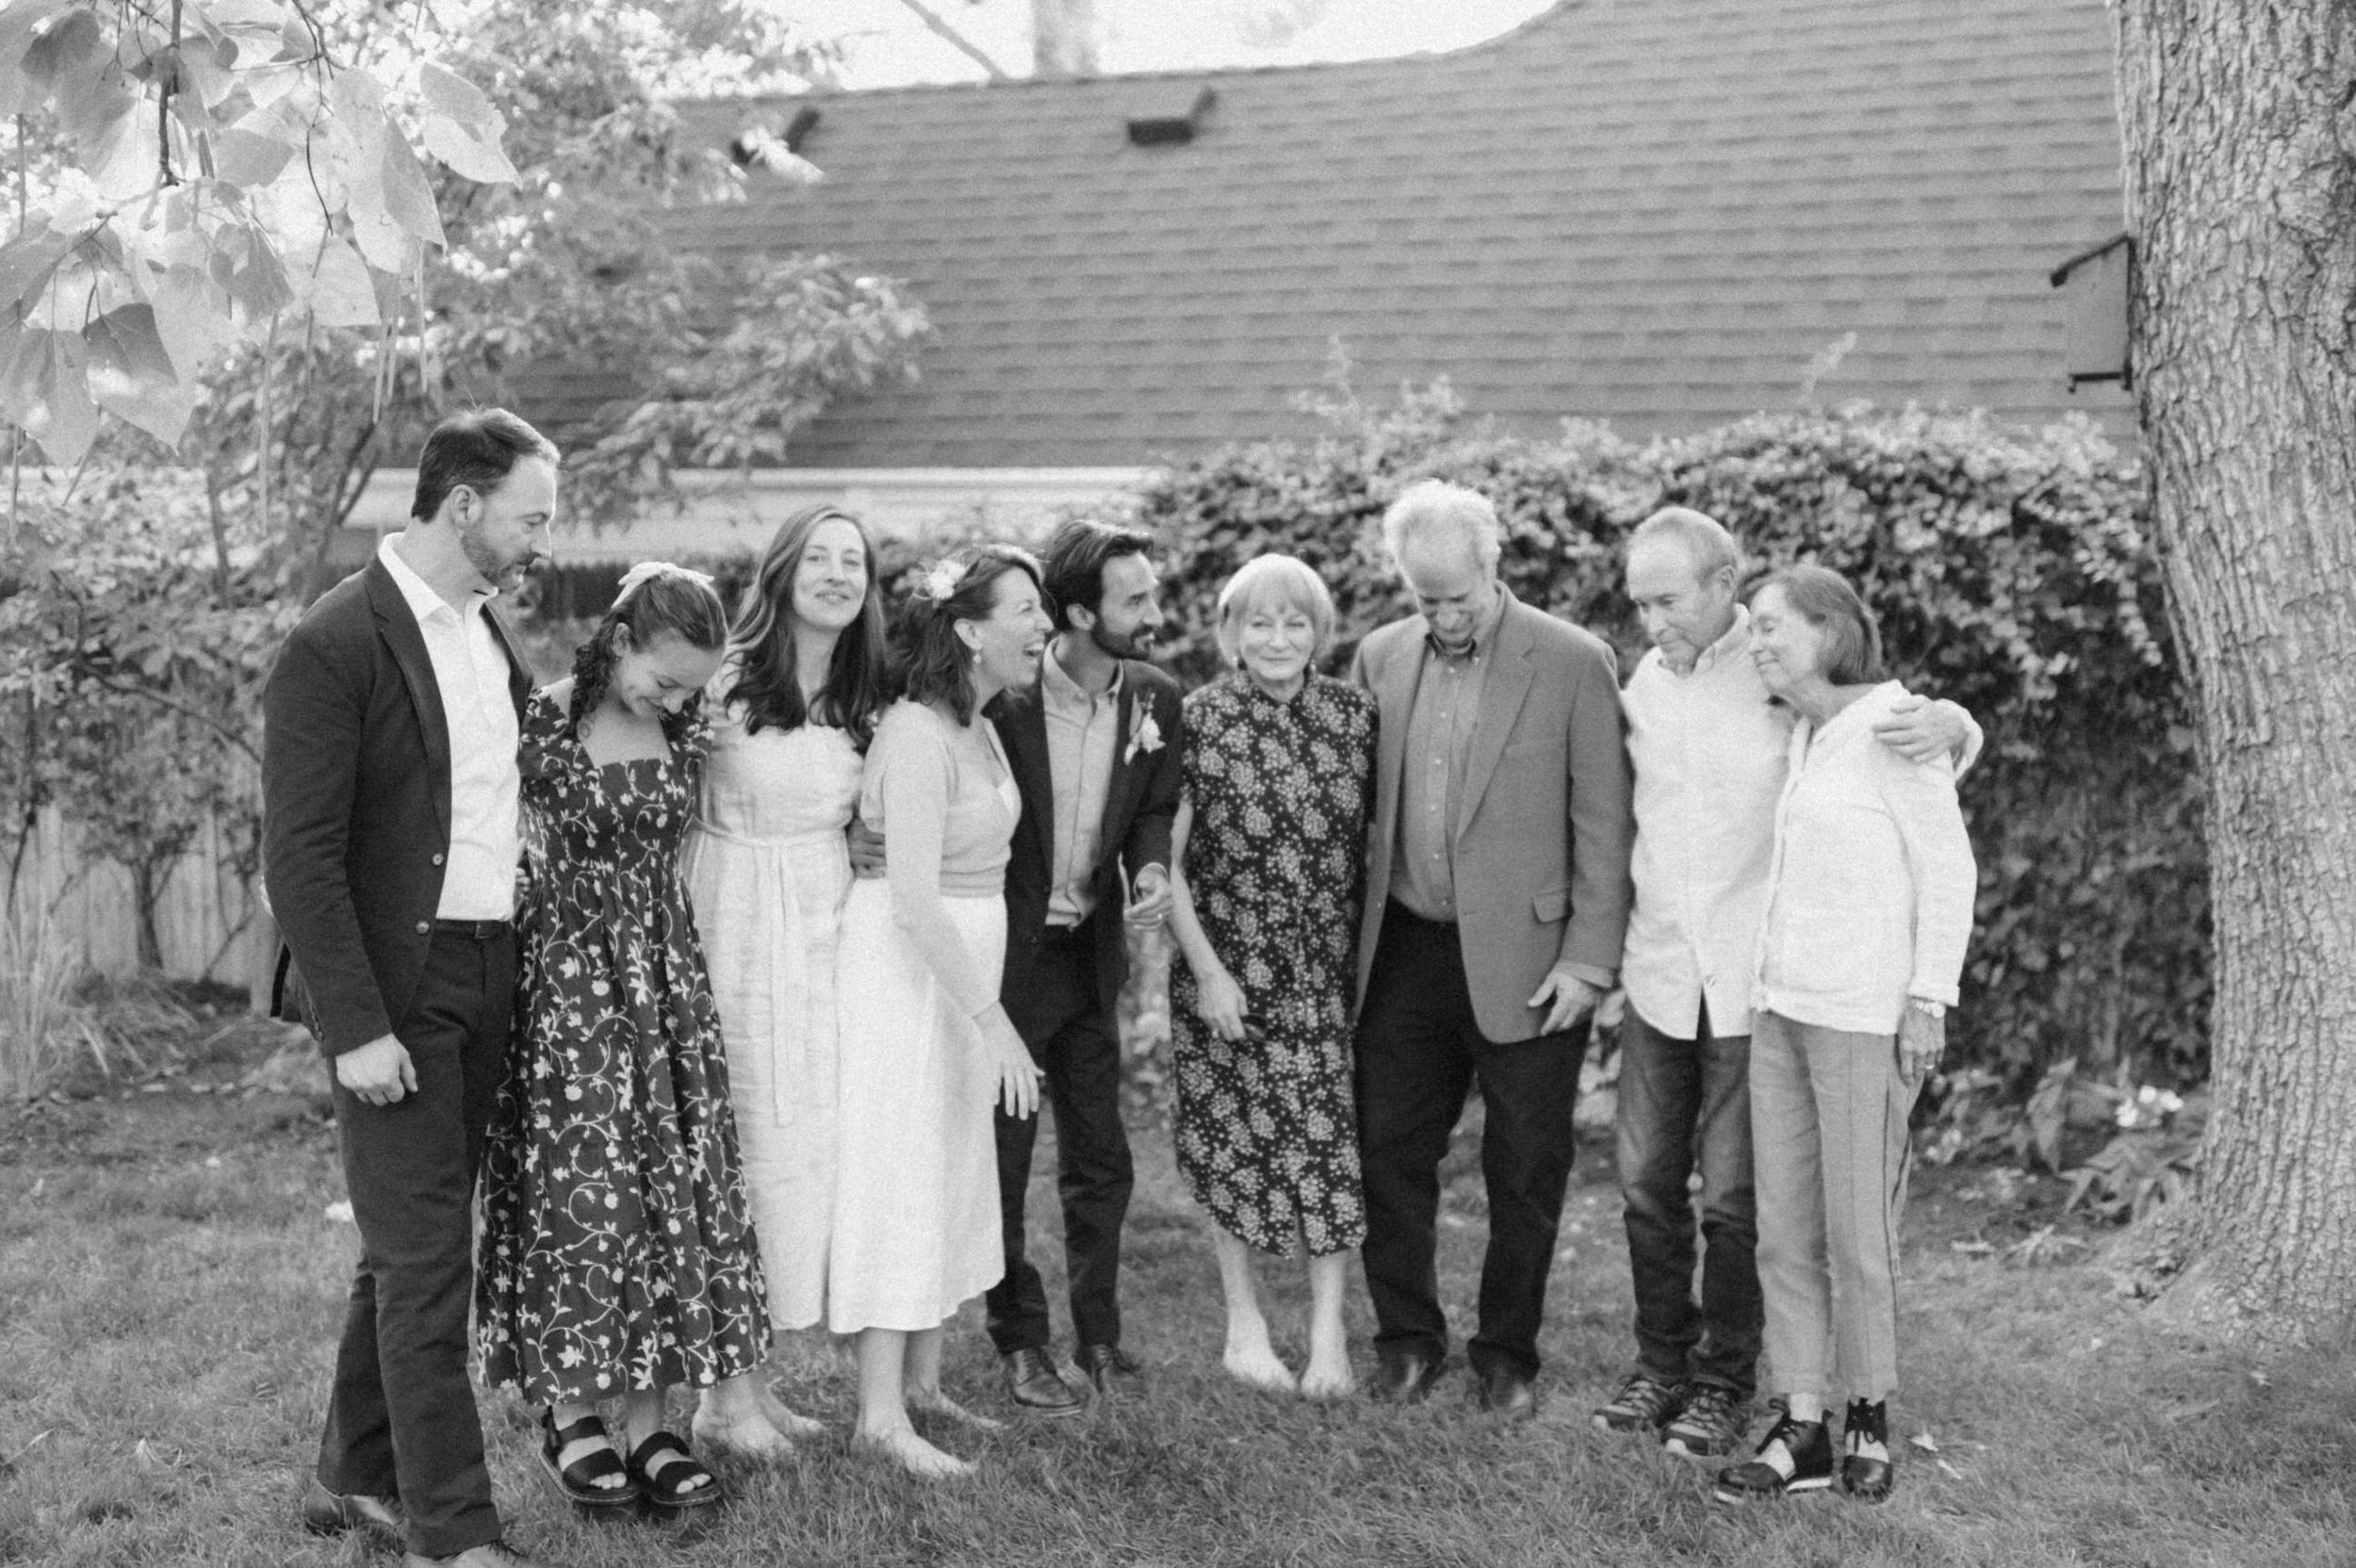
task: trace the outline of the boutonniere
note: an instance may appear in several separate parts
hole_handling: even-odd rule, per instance
[[[1141,693],[1137,701],[1128,745],[1123,758],[1124,765],[1133,764],[1140,754],[1150,755],[1161,749],[1165,743],[1145,696]]]

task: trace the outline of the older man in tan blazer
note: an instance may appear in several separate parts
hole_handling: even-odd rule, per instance
[[[1476,1332],[1468,1348],[1482,1408],[1519,1416],[1535,1411],[1536,1342],[1573,1149],[1572,1113],[1591,1011],[1615,978],[1630,901],[1631,788],[1613,652],[1596,637],[1518,602],[1497,577],[1502,532],[1492,504],[1472,490],[1430,481],[1405,491],[1383,517],[1386,545],[1419,613],[1372,632],[1358,650],[1352,674],[1381,706],[1377,790],[1360,950],[1357,1100],[1368,1226],[1363,1259],[1378,1325],[1376,1397],[1418,1402],[1441,1375],[1448,1348],[1435,1270],[1438,1169],[1471,1087],[1478,1084],[1485,1110],[1482,1159],[1490,1217]]]

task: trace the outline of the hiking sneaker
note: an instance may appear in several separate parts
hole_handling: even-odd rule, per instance
[[[1663,1430],[1662,1446],[1667,1452],[1693,1459],[1713,1459],[1738,1453],[1748,1430],[1749,1404],[1723,1387],[1708,1383],[1697,1385],[1683,1410]]]
[[[1719,1502],[1739,1503],[1829,1490],[1833,1480],[1833,1452],[1826,1425],[1822,1419],[1802,1424],[1786,1415],[1766,1434],[1753,1461],[1720,1471],[1712,1494]]]
[[[1886,1500],[1894,1489],[1895,1465],[1888,1446],[1887,1401],[1851,1400],[1844,1420],[1844,1451],[1841,1466],[1842,1488],[1852,1498],[1874,1504]]]
[[[1655,1431],[1669,1422],[1684,1406],[1687,1393],[1681,1385],[1667,1383],[1641,1372],[1628,1378],[1616,1396],[1593,1412],[1593,1423],[1598,1429],[1622,1432]]]

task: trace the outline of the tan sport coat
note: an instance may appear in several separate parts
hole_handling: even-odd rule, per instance
[[[1453,864],[1461,941],[1477,1023],[1488,1040],[1507,1044],[1538,1036],[1546,1014],[1527,1004],[1559,959],[1609,974],[1618,970],[1631,898],[1632,789],[1613,653],[1599,638],[1515,600],[1508,590],[1481,696],[1454,837]],[[1418,615],[1380,628],[1360,644],[1351,676],[1377,697],[1380,714],[1376,798],[1367,855],[1369,877],[1359,948],[1357,1000],[1363,1005],[1377,949],[1396,844],[1406,729],[1429,629],[1425,617]]]

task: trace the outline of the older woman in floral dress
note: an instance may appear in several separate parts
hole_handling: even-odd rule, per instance
[[[1173,858],[1179,865],[1172,925],[1186,962],[1172,972],[1178,1164],[1192,1194],[1219,1224],[1215,1241],[1228,1315],[1223,1364],[1238,1380],[1273,1390],[1333,1397],[1350,1389],[1341,1311],[1348,1254],[1365,1239],[1365,1218],[1352,1106],[1350,1008],[1375,756],[1375,706],[1367,694],[1312,669],[1331,645],[1335,612],[1316,571],[1291,556],[1265,555],[1245,564],[1218,599],[1219,645],[1237,672],[1187,696],[1185,710],[1182,801],[1173,830]],[[1312,1298],[1309,1359],[1300,1379],[1274,1352],[1255,1291],[1250,1251],[1306,1252]]]

